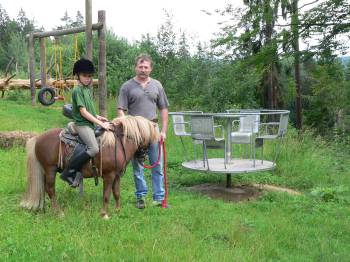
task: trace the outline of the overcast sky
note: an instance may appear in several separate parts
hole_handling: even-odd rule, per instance
[[[189,38],[191,47],[195,47],[199,41],[206,42],[213,38],[213,32],[219,32],[220,25],[216,24],[224,19],[213,12],[216,9],[222,10],[230,3],[236,6],[242,6],[242,0],[203,0],[199,1],[191,0],[150,0],[146,1],[136,0],[92,0],[92,5],[93,23],[97,23],[97,10],[106,10],[107,24],[108,28],[113,30],[119,37],[123,37],[132,42],[136,40],[140,40],[142,35],[149,33],[151,36],[155,36],[161,24],[165,22],[165,9],[172,14],[175,32],[184,31]],[[85,0],[0,0],[0,4],[8,13],[11,18],[16,18],[21,7],[29,19],[34,19],[38,27],[44,26],[45,30],[51,30],[52,28],[62,24],[61,19],[67,10],[69,16],[74,19],[78,10],[85,16]],[[202,10],[210,11],[213,15],[209,16],[205,14]],[[305,48],[305,45],[301,42],[301,48]],[[306,1],[301,0],[300,4]],[[348,56],[350,52],[348,48]]]
[[[216,23],[220,21],[220,17],[216,15],[209,16],[200,10],[214,11],[216,9],[222,9],[229,3],[242,1],[218,0],[204,0],[200,1],[182,0],[150,0],[146,1],[134,0],[125,0],[121,1],[113,0],[92,0],[93,18],[93,23],[97,23],[97,10],[106,10],[107,26],[113,30],[118,36],[125,37],[130,41],[139,40],[143,34],[149,33],[153,36],[155,36],[160,26],[165,20],[165,15],[164,8],[174,16],[175,31],[183,30],[189,36],[194,38],[194,41],[207,41],[211,39],[213,32],[217,32],[219,27]],[[30,19],[34,18],[37,26],[44,26],[45,30],[50,30],[54,27],[61,24],[61,19],[67,10],[70,17],[75,18],[76,13],[79,9],[85,16],[85,0],[61,0],[57,1],[31,0],[1,0],[0,4],[7,11],[11,18],[16,18],[21,7]]]

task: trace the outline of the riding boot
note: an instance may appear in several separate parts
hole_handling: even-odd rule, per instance
[[[72,185],[75,179],[76,175],[77,172],[81,171],[81,170],[83,166],[87,161],[91,159],[90,155],[85,152],[87,151],[81,151],[74,155],[73,156],[68,165],[61,174],[60,177],[63,180],[67,182],[68,182],[69,185]]]

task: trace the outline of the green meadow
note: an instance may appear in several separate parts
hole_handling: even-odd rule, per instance
[[[110,204],[111,220],[103,220],[100,215],[102,204],[102,182],[96,187],[93,180],[86,180],[84,196],[79,195],[79,191],[70,188],[57,177],[56,185],[58,201],[64,212],[64,216],[60,216],[52,211],[47,197],[45,212],[31,213],[20,208],[19,204],[26,185],[25,149],[19,146],[8,149],[0,149],[0,261],[7,261],[350,261],[350,190],[349,153],[339,146],[327,142],[308,131],[301,134],[290,128],[282,147],[275,172],[238,175],[233,177],[233,185],[259,183],[287,187],[301,192],[301,196],[278,192],[264,192],[257,200],[240,202],[227,202],[189,191],[187,187],[204,183],[225,184],[225,176],[192,172],[182,168],[183,152],[180,141],[174,135],[170,123],[167,141],[167,173],[169,185],[169,210],[151,206],[151,193],[147,199],[147,208],[142,210],[135,208],[134,185],[130,167],[121,180],[121,193],[122,209],[118,212],[113,211],[113,197]],[[0,99],[0,131],[28,131],[40,133],[55,127],[63,127],[69,121],[61,115],[61,104],[45,107],[39,105],[32,107],[30,103]],[[114,99],[109,101],[109,118],[115,117]],[[273,145],[267,145],[266,156],[271,158],[273,154]],[[150,176],[147,170],[148,185],[150,186]]]

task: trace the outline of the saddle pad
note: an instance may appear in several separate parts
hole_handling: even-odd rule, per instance
[[[60,140],[66,144],[72,147],[75,147],[78,142],[79,144],[78,137],[79,136],[73,135],[72,135],[68,129],[69,128],[65,128],[60,132],[59,136]]]

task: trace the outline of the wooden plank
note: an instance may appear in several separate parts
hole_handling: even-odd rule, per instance
[[[106,15],[104,10],[100,10],[99,12],[98,10],[98,22],[102,23],[104,25],[99,31],[98,29],[99,49],[99,63],[98,67],[99,73],[98,77],[99,83],[99,111],[101,116],[107,117],[107,91],[106,70],[107,72],[106,63],[106,42],[105,38],[106,32]]]
[[[86,26],[82,26],[80,27],[72,28],[68,29],[58,30],[42,32],[37,32],[33,33],[33,37],[36,38],[40,38],[54,36],[59,36],[73,34],[84,32],[86,31]],[[98,30],[104,25],[97,23],[93,24],[92,25],[92,30]],[[29,38],[31,34],[27,34],[26,37]]]
[[[85,26],[86,42],[86,58],[90,60],[92,60],[92,18],[92,0],[85,0],[85,20],[86,28]]]

